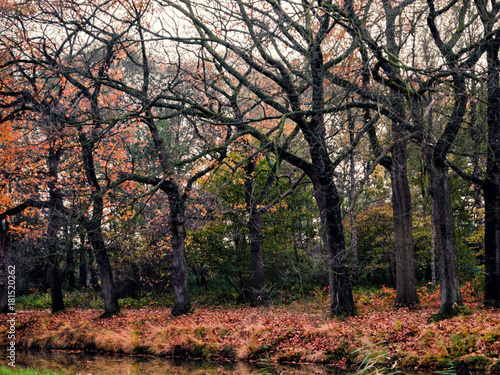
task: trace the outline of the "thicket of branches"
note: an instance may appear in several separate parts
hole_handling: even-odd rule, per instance
[[[119,311],[114,276],[131,266],[130,289],[138,289],[140,277],[148,274],[173,287],[173,315],[190,312],[189,274],[207,289],[210,274],[224,278],[229,288],[255,306],[267,303],[272,293],[270,284],[301,291],[306,273],[309,286],[328,280],[332,315],[350,316],[357,312],[351,290],[359,282],[387,278],[397,289],[396,306],[417,306],[417,281],[435,278],[437,254],[441,296],[440,317],[456,314],[462,302],[459,285],[464,259],[479,258],[472,273],[484,272],[485,306],[500,307],[500,103],[498,2],[485,0],[327,1],[167,1],[102,0],[89,2],[35,0],[4,3],[0,50],[1,170],[0,220],[4,221],[1,246],[2,310],[6,309],[6,268],[14,252],[25,251],[33,259],[43,259],[54,312],[64,308],[61,266],[67,271],[67,287],[76,288],[76,265],[81,286],[89,285],[89,274],[99,274],[106,315]],[[371,235],[372,245],[385,232],[390,238],[377,251],[366,247],[366,221],[374,210],[393,222],[381,232]],[[155,258],[156,271],[145,271]],[[34,239],[45,238],[35,246]]]

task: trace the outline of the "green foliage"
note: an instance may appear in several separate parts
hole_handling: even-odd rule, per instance
[[[452,334],[450,337],[450,344],[448,348],[449,353],[454,357],[462,356],[470,353],[474,349],[476,345],[477,337],[473,335],[464,336],[460,334]]]
[[[137,309],[155,307],[171,307],[173,304],[173,297],[170,295],[163,296],[153,295],[146,295],[135,298],[128,297],[118,300],[121,308],[128,309]]]
[[[66,307],[80,309],[100,309],[104,308],[102,299],[99,292],[88,289],[88,290],[65,293],[64,298]],[[120,307],[127,309],[137,309],[149,307],[171,307],[173,303],[173,297],[169,294],[162,295],[158,294],[147,294],[136,298],[128,297],[119,300]],[[16,305],[19,310],[43,310],[51,308],[51,299],[49,293],[37,293],[29,295],[23,295],[16,298]]]
[[[3,366],[1,367],[0,368],[0,375],[66,375],[70,374],[64,371],[63,371],[41,370],[34,369],[30,368],[23,369],[23,368],[16,367],[12,369],[12,368],[4,366]]]
[[[102,309],[104,305],[99,293],[91,288],[89,288],[83,291],[77,291],[65,293],[64,296],[65,306],[68,308],[91,309]],[[29,295],[22,295],[16,298],[16,307],[20,310],[43,310],[51,308],[51,300],[50,293],[41,293],[37,292]]]
[[[358,223],[358,263],[359,283],[362,285],[394,285],[395,281],[394,258],[394,235],[392,213],[392,206],[388,204],[371,207],[359,213],[357,217]]]
[[[391,367],[388,367],[388,352],[378,352],[373,349],[362,348],[355,351],[356,354],[363,357],[356,372],[357,375],[364,375],[387,374],[395,374],[401,372]]]
[[[250,243],[249,232],[246,224],[250,209],[244,198],[244,174],[240,169],[231,174],[228,170],[220,169],[217,174],[211,177],[211,184],[205,187],[209,192],[213,192],[218,214],[209,221],[200,223],[188,231],[186,250],[189,264],[194,273],[191,278],[195,293],[194,303],[232,303],[245,301],[249,294],[250,272]],[[267,299],[278,302],[289,301],[302,296],[317,285],[326,285],[327,275],[320,244],[319,223],[315,220],[317,212],[310,187],[306,185],[297,188],[296,193],[279,202],[263,214],[264,257]],[[269,158],[258,159],[254,176],[254,199],[261,206],[274,199],[291,187],[291,180],[276,178],[270,188],[266,190],[265,183],[272,174],[270,164],[276,163]],[[202,273],[208,283],[208,291],[204,290],[202,283]],[[242,156],[231,155],[235,162]],[[232,183],[227,183],[228,178],[232,178]]]
[[[16,297],[16,307],[20,310],[40,310],[49,309],[51,306],[51,301],[49,293],[42,293],[36,292],[36,293],[25,295],[20,295]]]

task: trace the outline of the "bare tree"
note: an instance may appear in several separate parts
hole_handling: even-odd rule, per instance
[[[202,48],[200,63],[212,67],[219,72],[224,89],[219,89],[220,97],[224,98],[228,117],[230,113],[235,126],[240,132],[251,134],[261,145],[292,165],[303,170],[311,180],[314,187],[314,195],[320,211],[324,244],[330,276],[331,315],[351,315],[355,313],[342,222],[341,204],[342,200],[334,180],[335,169],[359,142],[361,131],[347,150],[332,152],[329,134],[335,132],[328,126],[333,116],[346,108],[340,97],[336,95],[333,83],[335,79],[331,72],[341,68],[356,47],[352,38],[346,38],[342,44],[335,41],[335,34],[343,32],[327,7],[330,2],[319,4],[265,1],[253,2],[195,2],[186,0],[177,2],[159,1],[180,14],[193,27],[184,38],[181,33],[173,31],[169,37],[185,46],[196,45]],[[299,139],[305,140],[307,156],[302,157],[293,149]]]

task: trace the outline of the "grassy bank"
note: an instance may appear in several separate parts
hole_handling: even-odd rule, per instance
[[[100,311],[74,309],[53,315],[48,311],[25,311],[18,314],[16,320],[17,346],[28,348],[86,350],[118,353],[252,361],[263,359],[280,362],[330,363],[342,368],[358,366],[369,356],[376,358],[379,364],[388,367],[417,369],[446,368],[452,365],[457,369],[479,370],[500,373],[500,311],[481,308],[479,297],[471,295],[464,287],[465,306],[463,315],[435,323],[428,323],[429,318],[439,307],[439,296],[435,291],[424,289],[420,291],[422,306],[414,310],[392,308],[394,290],[385,289],[356,295],[360,315],[342,321],[329,319],[325,315],[328,305],[327,299],[319,296],[309,301],[282,306],[251,308],[244,306],[220,307],[197,307],[192,314],[173,318],[167,308],[124,309],[121,315],[103,319],[99,319]],[[0,332],[0,337],[5,340],[6,332]]]
[[[0,366],[0,375],[68,375],[67,373],[63,372],[56,372],[49,370],[39,370],[28,368],[29,369],[16,368],[12,369],[12,368]]]

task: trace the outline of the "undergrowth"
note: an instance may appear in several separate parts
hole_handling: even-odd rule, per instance
[[[57,371],[57,372],[50,370],[39,370],[31,368],[18,368],[20,367],[11,368],[3,366],[1,366],[0,369],[0,375],[70,375],[70,373],[66,372]]]

